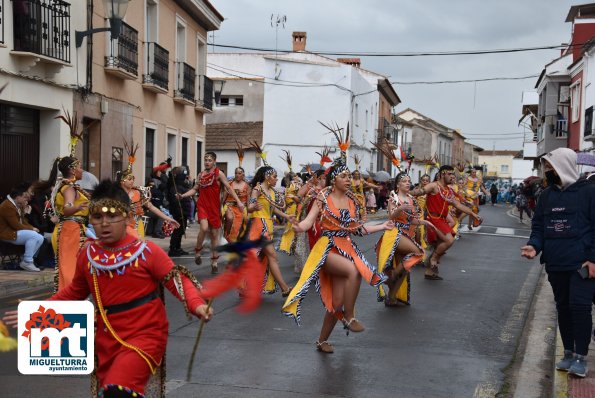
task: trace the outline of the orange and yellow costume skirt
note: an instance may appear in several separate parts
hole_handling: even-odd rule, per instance
[[[257,240],[262,236],[272,241],[273,233],[273,220],[269,218],[252,218],[250,227],[249,238],[251,240]],[[257,254],[265,270],[266,270],[263,276],[263,287],[262,292],[266,294],[272,294],[279,290],[279,287],[270,270],[267,257],[260,248]]]
[[[288,254],[288,255],[292,255],[295,253],[296,241],[297,234],[293,229],[293,224],[287,221],[285,229],[281,238],[281,241],[279,246],[279,250]],[[295,216],[297,212],[297,205],[298,204],[294,203],[286,208],[286,214]]]
[[[232,216],[232,222],[229,230],[226,230],[224,234],[225,239],[229,242],[236,242],[241,231],[245,220],[245,212],[239,209],[235,202],[226,202],[226,208],[225,213],[230,212]]]
[[[376,245],[376,250],[378,261],[378,272],[382,273],[391,268],[396,269],[398,264],[396,256],[399,243],[401,239],[409,239],[423,252],[422,247],[399,228],[395,228],[385,231],[379,240]],[[389,297],[390,300],[397,300],[406,304],[410,304],[410,277],[409,272],[412,267],[422,261],[425,255],[418,255],[414,253],[408,253],[402,259],[403,267],[408,273],[400,287],[396,292],[394,297]],[[388,292],[386,292],[384,286],[379,286],[378,291],[378,301],[384,301]]]
[[[291,291],[282,308],[283,314],[294,319],[299,326],[301,314],[301,304],[313,282],[325,308],[330,314],[335,312],[332,298],[332,280],[331,275],[327,274],[323,268],[329,253],[339,254],[353,263],[366,283],[378,287],[388,278],[384,275],[379,274],[374,266],[367,261],[355,243],[351,239],[349,233],[342,231],[322,231],[322,235],[312,249],[304,266],[298,282]]]
[[[70,284],[74,276],[76,267],[76,263],[79,250],[86,238],[85,231],[86,219],[78,217],[73,217],[61,221],[56,225],[52,234],[52,244],[55,256],[56,264],[55,291],[61,290]]]

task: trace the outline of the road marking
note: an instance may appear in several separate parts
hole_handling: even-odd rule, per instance
[[[511,228],[498,227],[496,230],[496,234],[507,235],[515,235],[515,230]]]
[[[472,233],[466,232],[462,232],[466,235],[483,235],[488,236],[505,237],[516,238],[527,239],[530,237],[528,236],[515,235],[501,234],[496,233],[476,232],[470,232]]]

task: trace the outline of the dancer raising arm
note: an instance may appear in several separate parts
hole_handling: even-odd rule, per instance
[[[393,223],[389,221],[379,225],[364,227],[359,202],[351,190],[351,175],[346,165],[346,153],[349,133],[347,127],[347,138],[343,139],[341,133],[337,130],[338,140],[342,152],[340,157],[331,167],[326,177],[327,187],[321,191],[307,217],[295,226],[296,233],[310,230],[316,219],[321,218],[322,235],[310,253],[297,284],[290,293],[282,309],[285,315],[291,317],[299,324],[300,319],[301,303],[305,297],[312,283],[320,287],[319,292],[326,310],[318,341],[316,343],[317,350],[324,353],[333,353],[333,347],[327,341],[338,319],[342,321],[348,332],[362,332],[365,326],[355,318],[355,304],[358,295],[362,277],[372,286],[379,286],[387,277],[377,273],[376,268],[367,261],[351,237],[352,234],[364,234],[393,228]]]

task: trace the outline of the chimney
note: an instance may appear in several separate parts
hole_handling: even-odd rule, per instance
[[[305,32],[294,32],[292,33],[293,41],[293,51],[296,52],[306,51],[306,45],[307,33]]]
[[[357,68],[358,68],[361,66],[361,62],[360,58],[338,58],[337,60],[338,62],[353,66]]]

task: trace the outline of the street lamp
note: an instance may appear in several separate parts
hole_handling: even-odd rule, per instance
[[[220,100],[223,88],[226,83],[226,80],[215,80],[213,83],[214,93],[215,103],[220,106]]]
[[[111,37],[112,40],[118,37],[120,33],[122,25],[122,21],[125,15],[130,0],[103,0],[106,16],[110,22],[110,27],[98,28],[92,29],[85,31],[75,31],[75,40],[76,48],[79,48],[82,44],[83,38],[98,32],[110,31]]]

